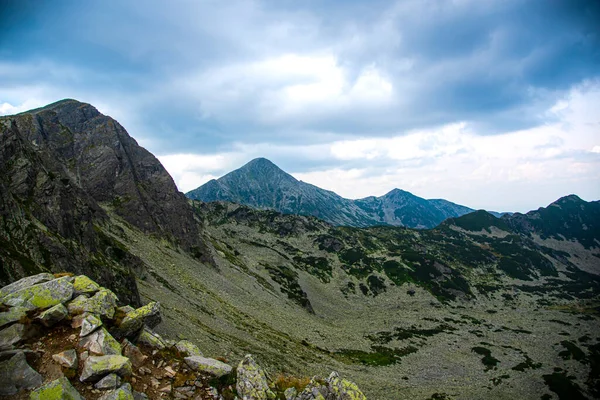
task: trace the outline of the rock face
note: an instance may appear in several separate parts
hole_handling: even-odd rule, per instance
[[[216,180],[212,180],[186,194],[189,198],[206,202],[217,201],[227,201],[262,209],[271,209],[282,213],[315,216],[334,225],[345,225],[363,227],[385,224],[418,228],[433,228],[447,218],[461,216],[475,210],[442,199],[426,200],[403,190],[395,189],[380,197],[373,196],[358,200],[345,199],[337,194],[297,180],[264,158],[258,158],[238,169]]]
[[[172,179],[155,157],[136,143],[118,122],[98,112],[93,106],[73,100],[64,100],[45,107],[13,116],[0,116],[0,216],[5,222],[0,229],[0,257],[3,261],[0,270],[0,284],[6,284],[36,272],[65,271],[86,275],[118,294],[122,301],[139,306],[139,296],[134,277],[134,272],[141,273],[143,262],[128,251],[112,234],[118,231],[101,205],[109,206],[119,216],[138,229],[167,239],[200,259],[210,261],[211,257],[200,235],[200,228],[184,195],[178,191]],[[76,293],[88,293],[88,287]]]

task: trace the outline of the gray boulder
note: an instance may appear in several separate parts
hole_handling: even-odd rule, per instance
[[[315,400],[319,399],[334,400],[366,400],[366,396],[362,393],[356,384],[345,379],[341,379],[336,372],[332,372],[323,384],[319,379],[313,378],[308,386],[297,396],[295,400]]]
[[[52,359],[63,367],[70,369],[76,369],[78,366],[78,359],[76,350],[71,349],[52,355]]]
[[[217,360],[200,356],[191,356],[184,359],[187,365],[193,370],[199,372],[204,372],[209,374],[215,377],[220,377],[228,374],[232,372],[232,367],[229,365]]]
[[[258,365],[250,354],[248,354],[239,362],[237,369],[237,380],[236,387],[238,395],[245,400],[261,400],[274,399],[275,395],[269,388],[266,375],[263,369]]]
[[[153,302],[127,313],[114,333],[118,337],[132,337],[140,332],[144,325],[148,326],[149,328],[153,328],[161,322],[160,307],[160,303],[156,302]]]
[[[93,297],[88,298],[84,295],[80,295],[68,304],[68,310],[70,315],[77,315],[86,312],[110,319],[112,319],[114,315],[117,301],[117,296],[111,291],[105,288],[101,288],[98,292],[95,293]]]
[[[41,273],[39,274],[23,278],[4,287],[0,288],[0,301],[8,295],[34,285],[45,282],[55,279],[54,275],[47,273]]]
[[[130,359],[132,363],[133,367],[138,368],[142,366],[148,357],[141,352],[140,349],[128,340],[124,339],[121,344],[122,346],[122,354]]]
[[[186,356],[203,356],[202,352],[200,350],[196,345],[191,342],[187,340],[181,340],[175,344],[175,347],[178,352],[185,357]]]
[[[24,324],[17,323],[7,327],[0,331],[0,350],[10,349],[16,344],[21,341],[25,339],[26,335],[26,328]]]
[[[9,306],[22,306],[30,310],[37,309],[45,309],[67,301],[71,299],[73,294],[73,286],[71,282],[73,278],[69,277],[62,277],[47,282],[41,283],[21,289],[5,296],[2,301]]]
[[[71,384],[65,376],[48,383],[30,393],[30,400],[85,400]]]
[[[122,351],[121,345],[114,339],[106,329],[103,327],[86,336],[81,339],[78,345],[92,353],[100,355],[120,355]]]
[[[121,381],[120,377],[117,374],[113,373],[106,376],[96,383],[94,386],[96,389],[107,390],[111,389],[115,389],[119,386]]]
[[[28,309],[26,307],[22,307],[16,306],[18,307],[11,307],[8,311],[4,312],[0,312],[0,328],[11,323],[16,322],[24,318],[27,314]]]
[[[82,321],[81,326],[80,337],[82,337],[86,336],[94,331],[98,328],[103,324],[101,320],[93,314],[88,314]]]
[[[50,327],[61,321],[68,316],[68,312],[65,306],[61,303],[56,305],[41,313],[37,318],[45,327]]]
[[[98,291],[102,287],[95,282],[86,276],[84,275],[80,275],[75,278],[73,283],[74,289],[74,296],[78,296],[82,294],[92,294]]]
[[[162,339],[160,335],[154,332],[150,329],[148,327],[144,326],[139,336],[138,335],[137,343],[145,344],[147,346],[161,350],[166,348],[168,345],[166,341]]]
[[[118,355],[106,355],[104,356],[89,356],[85,361],[83,370],[80,377],[80,381],[84,382],[91,381],[96,381],[108,374],[115,373],[121,376],[127,376],[132,374],[132,366],[130,360],[126,357]]]
[[[23,352],[18,352],[13,357],[6,361],[0,362],[0,395],[9,396],[16,394],[20,389],[30,389],[40,386],[43,382],[42,376],[29,366]]]
[[[124,383],[120,388],[113,390],[98,398],[98,400],[134,400],[134,398],[131,386],[129,383]]]

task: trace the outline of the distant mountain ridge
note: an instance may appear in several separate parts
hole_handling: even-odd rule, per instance
[[[395,189],[380,197],[372,196],[356,200],[346,199],[335,193],[298,180],[265,158],[258,158],[218,179],[210,181],[196,189],[185,194],[188,198],[205,202],[220,201],[227,201],[241,204],[260,209],[271,209],[287,214],[305,215],[314,216],[332,224],[362,227],[381,225],[403,226],[415,228],[433,228],[446,219],[470,213],[476,210],[441,199],[428,200],[399,189]],[[496,217],[502,214],[492,212]]]

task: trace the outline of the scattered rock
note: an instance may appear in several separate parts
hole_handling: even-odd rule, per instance
[[[152,302],[144,306],[130,312],[124,317],[121,323],[115,331],[115,335],[118,337],[132,337],[141,331],[144,325],[153,328],[161,322],[160,307],[160,303],[156,302]]]
[[[191,356],[185,358],[185,362],[192,370],[200,372],[205,372],[216,377],[220,377],[228,374],[232,372],[232,367],[229,365],[217,360],[200,356]]]
[[[156,333],[152,331],[147,327],[145,326],[139,336],[137,340],[138,343],[141,343],[160,350],[167,348],[167,343]]]
[[[128,340],[124,339],[121,344],[122,346],[122,354],[130,359],[134,368],[140,368],[144,363],[148,357],[141,352],[140,349]]]
[[[68,311],[65,306],[61,303],[56,305],[41,313],[37,318],[45,327],[50,327],[63,320],[68,315]]]
[[[82,294],[91,294],[97,292],[101,287],[95,282],[86,276],[84,275],[80,275],[75,277],[73,284],[74,290],[74,296],[78,296]]]
[[[128,383],[124,383],[121,387],[110,392],[98,398],[98,400],[135,400],[133,395],[131,385]]]
[[[30,310],[37,309],[45,309],[60,303],[70,300],[73,294],[72,277],[63,277],[46,282],[23,288],[4,297],[3,302],[10,306],[22,306]]]
[[[18,352],[7,361],[0,362],[0,395],[6,395],[8,396],[16,394],[20,389],[29,389],[34,388],[42,384],[43,380],[42,376],[29,366],[26,360],[24,352]]]
[[[120,355],[122,351],[121,345],[114,339],[106,329],[103,327],[80,339],[79,345],[92,353],[100,355]]]
[[[71,349],[52,355],[52,359],[65,368],[70,369],[77,369],[78,365],[78,361],[77,354],[76,350]]]
[[[200,350],[196,345],[191,342],[187,340],[181,340],[175,344],[175,347],[179,353],[181,353],[184,357],[187,356],[203,356],[202,352]]]
[[[83,370],[80,377],[80,381],[84,382],[97,380],[102,377],[110,373],[115,373],[121,376],[127,376],[132,374],[132,368],[130,360],[126,357],[118,355],[106,355],[104,356],[90,356],[86,359]]]
[[[243,399],[252,400],[261,400],[274,399],[275,395],[269,388],[265,372],[255,361],[249,353],[240,362],[237,368],[237,380],[236,387],[238,395]]]
[[[30,393],[30,400],[85,400],[71,384],[65,376],[48,383]]]
[[[0,300],[1,300],[8,295],[37,284],[49,281],[55,279],[54,274],[46,273],[39,274],[23,278],[6,286],[0,288]]]
[[[18,323],[16,323],[0,331],[0,350],[10,349],[15,344],[19,342],[25,338],[25,325]]]
[[[115,389],[119,386],[121,381],[119,376],[115,373],[111,373],[103,378],[94,385],[95,388],[103,390],[111,389]]]
[[[332,372],[330,376],[326,379],[324,383],[320,383],[318,379],[313,378],[308,386],[297,396],[295,400],[314,400],[321,399],[344,400],[366,400],[366,396],[362,393],[356,384],[345,379],[341,379],[336,372]]]
[[[135,391],[133,391],[133,396],[134,400],[147,400],[149,399],[147,395],[144,393],[139,392]]]
[[[172,378],[176,376],[176,372],[169,366],[168,366],[164,368],[166,376]]]
[[[80,337],[82,337],[86,336],[94,331],[101,326],[102,326],[102,322],[99,318],[92,314],[89,314],[82,320],[81,324],[81,328]]]
[[[105,288],[101,288],[93,297],[89,298],[84,295],[80,295],[68,304],[68,310],[70,315],[76,315],[86,312],[110,319],[113,318],[115,311],[117,299],[116,295],[111,291]]]
[[[284,394],[285,400],[295,400],[297,394],[297,390],[293,387],[290,387],[284,391]]]
[[[19,321],[27,315],[28,308],[24,307],[16,306],[18,307],[11,307],[8,311],[4,312],[0,312],[0,328],[11,323]]]

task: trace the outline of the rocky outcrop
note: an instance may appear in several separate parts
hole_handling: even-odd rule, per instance
[[[318,378],[313,378],[308,386],[297,396],[292,400],[366,400],[366,396],[361,392],[357,385],[345,379],[341,379],[336,372],[332,372],[332,374],[324,381]]]
[[[30,391],[30,399],[89,399],[112,400],[157,398],[165,396],[180,399],[221,399],[223,393],[230,393],[236,388],[239,400],[273,400],[284,393],[276,393],[265,372],[250,355],[244,356],[235,370],[225,362],[204,356],[196,345],[187,340],[173,341],[163,338],[151,329],[161,320],[159,304],[153,302],[136,309],[128,306],[117,307],[117,298],[112,292],[85,276],[65,276],[57,277],[39,276],[20,281],[2,291],[6,295],[1,299],[0,307],[7,316],[25,314],[20,323],[5,317],[5,324],[0,331],[0,395],[16,395],[23,391]],[[327,400],[363,399],[355,385],[333,375],[327,380],[328,386],[314,386],[311,390],[323,393]],[[130,339],[124,338],[120,344],[111,332],[126,334]],[[285,395],[287,400],[303,398],[288,390]],[[44,378],[36,369],[53,375],[44,385]],[[54,350],[50,353],[43,348],[45,343]],[[56,380],[57,373],[65,375]],[[50,289],[56,289],[50,296]]]

